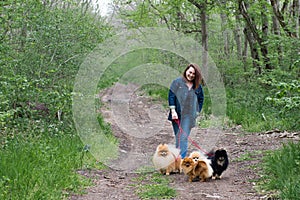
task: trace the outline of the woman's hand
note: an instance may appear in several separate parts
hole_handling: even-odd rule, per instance
[[[174,110],[176,109],[171,109],[172,120],[178,119],[178,116],[176,111]]]

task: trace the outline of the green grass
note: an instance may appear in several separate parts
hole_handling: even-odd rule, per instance
[[[279,150],[271,152],[266,156],[264,157],[263,161],[263,176],[260,182],[261,186],[261,189],[269,191],[277,191],[279,199],[288,199],[295,200],[300,199],[300,176],[299,172],[300,168],[300,142],[296,143],[289,142],[291,143],[286,144]]]
[[[136,192],[140,199],[171,199],[175,197],[176,197],[176,190],[168,186],[169,184],[169,180],[164,176],[158,173],[152,173],[154,174],[146,173],[142,173],[140,176],[133,180],[133,181],[137,182],[136,183],[132,185],[135,189]]]
[[[17,118],[18,122],[15,126],[11,127],[1,128],[0,136],[0,199],[10,199],[14,200],[25,199],[61,199],[66,198],[71,194],[82,193],[85,187],[92,185],[91,181],[77,173],[77,169],[102,169],[106,167],[103,164],[97,161],[90,152],[87,144],[83,144],[74,127],[67,119],[68,115],[64,117],[65,121],[59,121],[51,119],[36,120],[27,118]],[[100,126],[105,133],[112,141],[117,142],[116,138],[111,135],[111,128],[101,119],[98,121]]]
[[[258,132],[277,129],[282,130],[299,130],[299,109],[294,109],[286,113],[279,112],[283,109],[280,107],[276,107],[269,103],[265,100],[267,96],[269,96],[270,91],[267,89],[262,87],[258,84],[254,83],[249,83],[249,85],[244,85],[233,87],[226,87],[227,95],[227,113],[228,117],[232,120],[234,124],[241,125],[245,131],[250,132]]]
[[[247,152],[243,154],[242,154],[237,158],[231,161],[233,162],[237,162],[248,161],[255,160],[257,156],[262,154],[264,152],[260,151],[256,150],[258,151]]]
[[[11,138],[0,151],[0,199],[61,199],[65,197],[71,192],[80,192],[83,187],[91,184],[88,179],[85,179],[77,174],[76,170],[82,167],[81,164],[82,154],[82,144],[77,136],[71,135],[66,133],[57,135],[52,135],[47,133],[33,135],[32,132],[27,135],[18,135]]]

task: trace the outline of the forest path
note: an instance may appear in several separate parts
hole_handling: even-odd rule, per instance
[[[123,91],[125,95],[131,92],[134,87],[128,86],[122,86],[122,89],[115,95],[112,87],[101,92],[99,96],[104,104],[99,112],[101,112],[107,122],[110,123],[114,134],[119,140],[119,147],[122,158],[107,170],[80,171],[81,174],[91,178],[95,185],[87,189],[87,194],[81,195],[74,195],[70,197],[71,200],[124,199],[139,199],[136,193],[136,179],[141,175],[132,168],[139,166],[145,166],[152,167],[151,158],[158,144],[162,142],[170,143],[174,143],[174,137],[171,124],[167,120],[167,111],[161,107],[161,102],[156,102],[144,95],[141,95],[137,92],[130,95],[130,111],[125,122],[129,123],[132,122],[138,127],[130,127],[137,131],[144,130],[151,136],[143,133],[137,136],[130,133],[125,133],[128,128],[128,123],[125,129],[121,127],[123,122],[116,122],[116,116],[119,111],[115,112],[116,107],[112,108],[112,103],[118,95],[123,96],[119,92]],[[238,128],[225,131],[216,129],[206,129],[194,128],[191,134],[191,138],[199,144],[202,149],[209,150],[216,147],[223,147],[228,151],[230,164],[228,168],[223,174],[223,178],[219,180],[210,180],[206,182],[188,182],[187,177],[183,174],[171,174],[168,178],[170,182],[169,186],[177,191],[177,196],[173,199],[177,200],[186,199],[220,199],[241,200],[268,199],[268,195],[258,193],[255,189],[255,180],[259,179],[260,169],[256,166],[261,160],[263,151],[278,149],[281,145],[289,140],[299,140],[299,134],[280,133],[275,131],[266,133],[252,133],[250,134],[242,133]],[[156,120],[153,124],[148,122],[154,119],[150,112],[154,113]],[[189,151],[198,149],[194,146],[189,144]],[[159,123],[159,130],[156,129]],[[116,168],[121,167],[121,170]],[[154,173],[154,171],[148,173]]]

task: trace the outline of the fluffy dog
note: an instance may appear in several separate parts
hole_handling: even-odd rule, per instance
[[[189,158],[192,158],[195,163],[199,161],[201,157],[201,153],[197,151],[194,151],[190,153]]]
[[[209,160],[207,155],[202,153],[199,151],[194,151],[190,153],[189,157],[192,158],[195,163],[200,160],[204,161],[207,165],[208,166],[209,174],[211,174],[212,176],[213,172],[213,171],[211,159],[210,158]]]
[[[153,163],[155,168],[163,174],[170,175],[171,172],[181,172],[181,168],[180,167],[181,161],[180,150],[178,149],[173,145],[163,144],[159,144],[156,149],[156,151],[153,157]]]
[[[213,174],[212,178],[215,179],[221,179],[221,177],[222,173],[226,170],[229,164],[229,162],[227,152],[225,149],[218,149],[215,151],[210,151],[208,159],[212,160],[211,161],[211,165],[213,169]]]
[[[203,160],[199,160],[195,162],[192,158],[188,157],[187,157],[183,159],[181,163],[181,167],[184,173],[185,174],[189,176],[189,182],[191,182],[197,177],[199,177],[201,182],[205,182],[206,180],[212,176],[212,170],[209,169],[210,167],[211,166],[204,161]]]
[[[199,160],[203,160],[207,162],[208,162],[207,157],[199,151],[194,151],[190,153],[189,158],[192,158],[194,162],[197,162]],[[209,162],[208,164],[210,164]]]

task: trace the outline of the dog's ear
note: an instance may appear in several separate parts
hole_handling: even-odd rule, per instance
[[[223,149],[222,147],[221,152],[226,153],[227,153],[227,151],[224,147]]]
[[[227,156],[228,155],[226,150],[224,149],[218,149],[215,153],[215,154],[217,157],[222,156]]]

